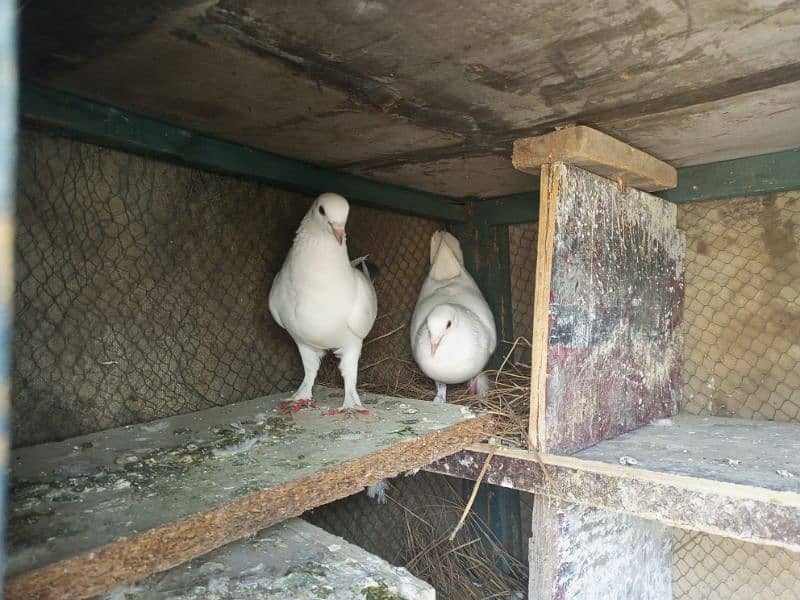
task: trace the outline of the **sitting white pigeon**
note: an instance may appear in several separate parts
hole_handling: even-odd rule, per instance
[[[294,411],[306,407],[313,407],[312,390],[321,361],[327,350],[332,349],[339,358],[345,393],[343,408],[332,412],[364,410],[356,389],[358,365],[363,340],[371,330],[377,316],[377,297],[364,264],[361,271],[355,266],[365,258],[351,262],[348,257],[345,230],[349,209],[348,201],[338,194],[324,193],[316,199],[302,220],[285,261],[273,282],[269,296],[269,309],[275,321],[291,335],[297,345],[304,368],[304,379],[292,398]]]
[[[432,236],[430,253],[431,269],[422,287],[412,318],[410,331],[413,356],[424,373],[435,381],[437,389],[436,403],[446,402],[446,385],[470,381],[470,394],[483,394],[489,389],[488,379],[481,372],[496,348],[496,330],[493,316],[489,307],[474,280],[464,268],[463,254],[457,239],[446,231],[437,231]]]

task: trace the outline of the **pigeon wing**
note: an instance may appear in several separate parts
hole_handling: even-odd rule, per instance
[[[347,325],[354,334],[363,339],[368,335],[375,321],[377,314],[377,298],[374,288],[367,275],[356,267],[353,270],[353,275],[355,290],[353,305],[347,320]]]

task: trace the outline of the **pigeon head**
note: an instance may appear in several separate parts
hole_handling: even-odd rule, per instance
[[[324,193],[316,199],[308,213],[311,222],[318,226],[319,230],[330,234],[334,236],[339,244],[342,245],[345,238],[345,227],[349,212],[349,205],[346,199],[340,195],[333,193]]]
[[[426,320],[426,324],[430,335],[431,345],[431,356],[435,355],[438,348],[444,337],[456,323],[457,317],[457,313],[454,306],[447,304],[442,304],[435,307],[429,314]]]

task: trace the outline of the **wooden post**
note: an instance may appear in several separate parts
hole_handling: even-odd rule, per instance
[[[531,541],[529,561],[530,567],[529,600],[598,600],[632,598],[654,600],[668,600],[672,598],[672,530],[660,523],[618,513],[567,503],[552,497],[537,495],[534,500],[532,531],[534,536]]]

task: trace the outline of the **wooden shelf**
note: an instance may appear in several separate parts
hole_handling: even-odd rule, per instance
[[[571,456],[544,454],[540,456],[557,488],[548,482],[535,455],[523,450],[501,449],[494,457],[485,477],[490,483],[536,493],[558,496],[569,502],[626,513],[677,527],[731,537],[747,541],[800,550],[800,423],[783,423],[686,415],[678,415],[599,443]],[[474,479],[482,467],[488,447],[477,445],[427,467],[435,472]]]
[[[170,568],[309,509],[361,491],[364,486],[446,456],[484,438],[489,418],[475,417],[463,407],[365,394],[363,399],[372,415],[349,418],[323,415],[320,410],[304,410],[289,416],[276,412],[276,405],[288,396],[279,394],[246,402],[17,450],[11,458],[13,480],[8,529],[7,598],[89,597]],[[320,405],[339,407],[342,392],[318,387],[314,395]]]
[[[132,587],[119,588],[109,598],[160,600],[204,600],[210,597],[221,600],[243,600],[269,598],[315,599],[320,598],[405,598],[423,600],[435,600],[435,591],[431,586],[410,574],[406,569],[393,566],[376,556],[301,519],[295,518],[261,531],[256,536],[227,545],[209,554],[142,581]]]

